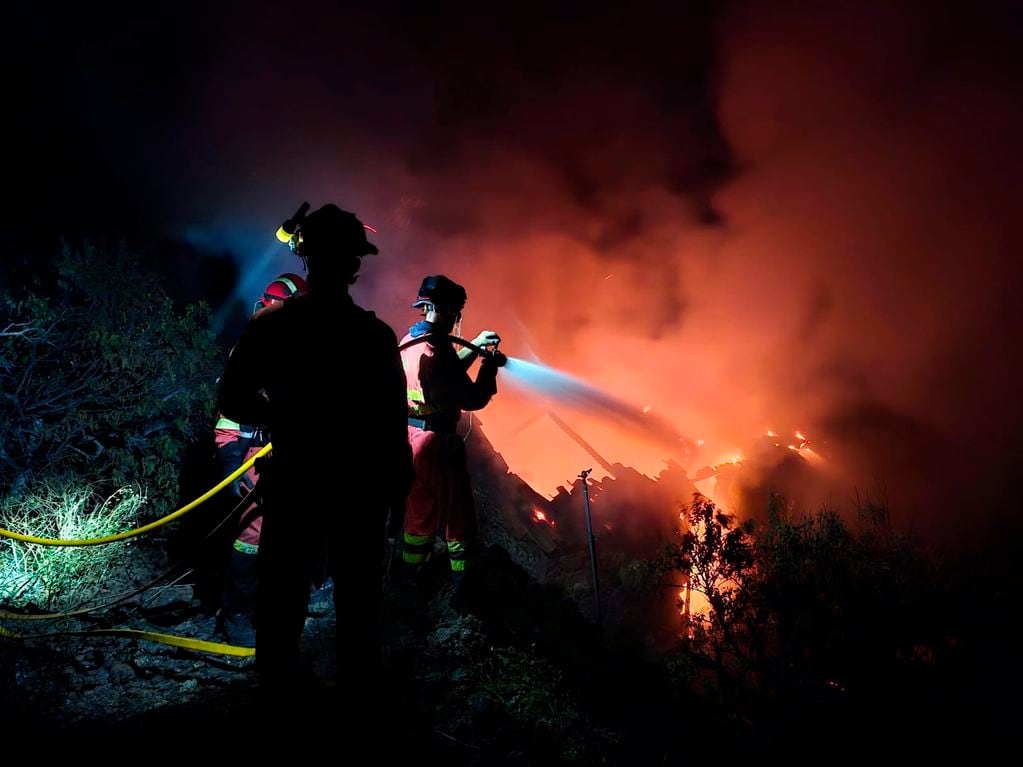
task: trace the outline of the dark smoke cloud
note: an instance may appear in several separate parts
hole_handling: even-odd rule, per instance
[[[23,19],[40,86],[23,89],[58,158],[41,154],[46,178],[61,179],[68,194],[56,195],[35,173],[32,193],[87,223],[115,201],[124,219],[156,226],[206,248],[232,251],[249,280],[238,287],[244,297],[295,262],[267,238],[300,201],[340,203],[376,227],[381,256],[367,259],[354,293],[400,330],[414,319],[408,303],[424,273],[447,273],[469,290],[463,337],[486,327],[500,330],[507,353],[551,364],[636,404],[704,443],[701,455],[684,457],[692,470],[733,456],[769,427],[787,436],[800,428],[826,459],[821,470],[832,498],[844,503],[860,488],[885,488],[900,519],[919,528],[957,530],[968,498],[971,517],[994,518],[1009,511],[1007,489],[1019,471],[1019,192],[1018,14],[995,5],[836,3],[808,12],[804,3],[634,4],[626,8],[442,5],[428,11],[346,10],[312,2],[286,12],[253,4],[194,9],[180,18]],[[591,462],[546,419],[519,429],[545,406],[504,390],[480,418],[510,465],[547,491]],[[561,414],[605,457],[655,474],[670,455],[579,412]]]
[[[1011,513],[1009,487],[1020,466],[1020,362],[1016,353],[1022,324],[1014,307],[1020,286],[1019,178],[1023,172],[1017,146],[1023,123],[1013,59],[1018,20],[992,10],[965,13],[965,6],[878,6],[865,13],[862,4],[840,4],[817,16],[749,6],[723,21],[720,114],[732,147],[746,171],[715,200],[736,231],[725,248],[728,278],[739,284],[718,297],[731,304],[742,327],[769,315],[761,375],[779,412],[810,421],[830,439],[846,479],[889,487],[896,514],[922,528],[955,530],[975,523],[978,512]]]

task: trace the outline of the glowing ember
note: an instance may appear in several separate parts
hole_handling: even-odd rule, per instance
[[[650,412],[651,408],[649,405],[643,407],[642,412],[646,413]]]
[[[548,518],[546,514],[541,510],[535,507],[534,506],[533,513],[533,517],[535,521],[539,522],[543,522],[553,527],[556,525],[555,521]]]
[[[778,436],[778,435],[774,430],[769,427],[768,426],[766,430],[767,436],[774,437]]]
[[[794,435],[800,440],[804,442],[806,442],[807,441],[805,436],[803,436],[801,432],[797,430]]]

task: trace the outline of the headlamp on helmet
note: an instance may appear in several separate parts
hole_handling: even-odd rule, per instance
[[[291,251],[304,259],[316,255],[309,250],[315,247],[315,253],[335,254],[357,258],[378,253],[377,247],[367,239],[367,232],[376,233],[375,229],[362,223],[353,213],[342,210],[334,204],[328,204],[307,215],[309,203],[305,202],[291,218],[284,222],[277,231],[278,240],[289,245]]]
[[[297,255],[300,255],[301,244],[302,240],[301,229],[306,213],[310,207],[309,202],[303,202],[300,207],[293,216],[284,222],[277,230],[276,236],[279,241],[288,245],[290,250]]]

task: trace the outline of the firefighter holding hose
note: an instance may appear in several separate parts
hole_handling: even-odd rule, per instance
[[[464,288],[442,274],[424,278],[412,307],[420,310],[422,319],[411,327],[399,345],[407,385],[408,413],[408,437],[412,448],[415,476],[406,507],[402,540],[403,582],[415,585],[421,568],[432,551],[435,536],[440,535],[446,543],[453,585],[452,606],[458,610],[471,610],[479,604],[480,589],[471,572],[478,546],[478,527],[464,441],[455,431],[462,412],[483,409],[497,392],[496,371],[508,360],[496,348],[501,339],[495,331],[485,330],[457,352],[450,336],[460,322],[467,295]],[[476,357],[482,360],[474,381],[468,372]]]

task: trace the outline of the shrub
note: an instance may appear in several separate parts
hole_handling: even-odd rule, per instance
[[[98,596],[109,587],[110,576],[121,569],[129,556],[130,540],[101,545],[77,547],[53,547],[0,537],[0,602],[8,607],[36,606],[46,611],[57,611],[70,609]],[[88,487],[64,487],[45,485],[40,490],[17,501],[9,500],[0,503],[0,527],[36,537],[67,539],[88,539],[107,536],[135,526],[144,498],[136,488],[124,487],[105,498],[99,497]]]
[[[154,277],[142,268],[139,257],[124,246],[101,248],[86,244],[65,247],[52,270],[36,269],[26,285],[0,297],[0,496],[18,501],[40,483],[60,483],[94,487],[103,492],[139,482],[157,514],[172,508],[176,499],[181,450],[206,427],[212,410],[213,386],[219,370],[219,354],[204,305],[192,305],[179,312]]]

